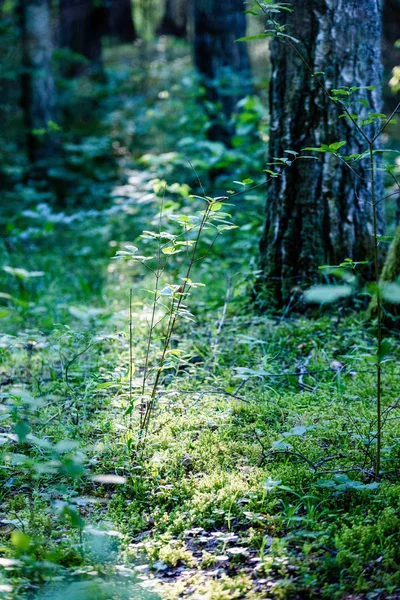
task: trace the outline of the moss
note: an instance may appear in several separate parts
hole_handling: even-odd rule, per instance
[[[400,547],[398,543],[398,533],[400,529],[400,520],[396,510],[392,507],[386,507],[379,515],[369,512],[366,516],[355,519],[351,526],[345,526],[336,537],[336,546],[338,550],[337,563],[345,576],[357,581],[357,591],[370,590],[370,579],[378,584],[393,585],[400,585],[400,573],[398,569],[400,562]]]

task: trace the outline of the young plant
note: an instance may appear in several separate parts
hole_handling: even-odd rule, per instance
[[[222,211],[227,205],[221,197],[214,198],[207,196],[202,188],[203,195],[190,197],[203,202],[204,208],[190,215],[184,214],[171,214],[168,219],[170,227],[163,229],[165,218],[163,212],[164,196],[161,205],[157,231],[144,231],[141,238],[157,245],[154,255],[139,255],[136,246],[126,246],[125,250],[117,252],[116,258],[139,263],[153,275],[154,288],[149,291],[152,299],[150,320],[140,393],[135,396],[133,392],[132,303],[132,289],[130,295],[130,388],[129,405],[126,412],[131,416],[138,408],[138,437],[136,447],[136,454],[140,453],[144,447],[160,386],[162,373],[169,365],[169,360],[179,360],[180,350],[171,347],[171,341],[179,321],[194,321],[193,317],[188,308],[187,303],[192,291],[205,284],[194,282],[191,278],[194,266],[208,255],[217,239],[223,232],[237,227],[231,223],[229,214]],[[179,265],[181,276],[170,282],[166,277],[166,272],[171,260],[176,254],[185,257]],[[206,241],[205,249],[202,244],[205,231],[212,232],[211,241]],[[161,345],[153,356],[152,348],[157,337],[161,341]]]

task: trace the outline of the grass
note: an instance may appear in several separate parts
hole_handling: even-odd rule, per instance
[[[263,192],[249,194],[232,208],[233,219],[241,228],[228,233],[198,267],[194,279],[207,284],[189,299],[196,323],[181,324],[171,342],[181,352],[180,359],[163,371],[155,411],[141,461],[133,460],[131,449],[138,419],[125,414],[129,404],[129,289],[133,288],[133,391],[140,390],[145,358],[149,305],[144,291],[151,283],[137,266],[113,261],[116,251],[135,241],[156,217],[166,177],[169,186],[165,195],[166,211],[190,213],[195,205],[188,197],[187,182],[196,191],[196,181],[186,161],[182,132],[194,138],[192,160],[208,192],[214,194],[249,176],[255,178],[260,164],[246,162],[239,141],[236,150],[217,147],[206,140],[205,123],[185,51],[177,50],[175,83],[166,79],[164,48],[153,50],[148,88],[132,99],[132,91],[144,72],[110,72],[111,83],[118,79],[119,96],[113,94],[117,86],[99,90],[99,115],[104,147],[117,149],[113,161],[93,153],[89,130],[70,152],[84,158],[86,182],[96,180],[79,208],[81,189],[72,187],[64,209],[37,206],[44,191],[14,183],[10,193],[21,208],[4,227],[7,235],[1,249],[1,264],[26,271],[1,272],[4,311],[0,341],[1,439],[0,597],[15,598],[166,598],[191,597],[198,600],[325,598],[395,598],[400,588],[398,568],[400,488],[397,475],[400,456],[397,400],[399,369],[396,343],[383,369],[384,453],[382,482],[373,478],[375,448],[374,331],[362,313],[343,305],[330,314],[324,308],[310,316],[257,314],[250,308],[249,293],[254,276],[257,235],[262,220]],[[265,117],[249,100],[251,135],[261,162]],[[172,114],[184,113],[183,106],[189,111],[189,124],[169,129]],[[179,254],[168,275],[175,278],[181,270]],[[102,201],[91,207],[99,188]],[[162,127],[160,146],[153,145]],[[102,164],[109,177],[101,179]]]

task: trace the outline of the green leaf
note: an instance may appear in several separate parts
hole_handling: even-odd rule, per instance
[[[162,253],[168,255],[172,255],[180,252],[181,250],[176,248],[175,246],[169,246],[165,248],[162,248]]]
[[[31,130],[32,135],[40,137],[45,135],[47,134],[47,130],[44,128],[36,128]]]
[[[295,426],[289,431],[282,434],[284,438],[295,436],[302,436],[311,428],[304,426]]]
[[[48,124],[49,131],[55,132],[59,132],[63,130],[62,129],[58,124],[53,121],[48,121],[47,126]]]
[[[268,491],[266,492],[270,492],[274,489],[279,487],[282,482],[281,480],[274,480],[270,477],[268,477],[265,482],[264,484],[264,488]]]
[[[333,150],[335,151],[339,149],[346,144],[346,141],[342,141],[340,142],[336,142],[329,145],[329,149]]]
[[[24,442],[30,431],[30,427],[28,421],[24,420],[25,421],[20,421],[16,423],[14,430],[16,435],[17,435],[19,442]]]
[[[327,147],[318,147],[320,148],[314,147],[306,147],[301,149],[303,150],[301,151],[309,151],[324,152],[328,151]]]
[[[260,39],[264,39],[268,37],[271,37],[267,34],[257,34],[259,35],[254,35],[242,37],[235,40],[235,42],[243,42],[256,40]]]
[[[341,95],[348,96],[350,95],[350,91],[342,88],[338,89],[333,89],[331,90],[333,94],[337,95]]]
[[[400,283],[389,282],[381,283],[381,289],[382,297],[388,302],[395,304],[400,304]]]
[[[327,285],[323,284],[314,286],[308,290],[304,294],[304,298],[306,302],[311,303],[323,304],[335,302],[341,298],[350,296],[353,290],[351,286],[346,284],[342,285]]]
[[[272,443],[272,447],[273,449],[282,450],[289,450],[293,449],[293,446],[287,442],[286,442],[282,439],[281,439]]]
[[[68,516],[70,520],[71,526],[78,529],[82,529],[84,526],[84,522],[77,509],[73,507],[70,505],[64,505],[61,512],[61,516],[66,517],[64,516]]]
[[[389,341],[390,340],[385,339],[381,342],[380,349],[377,354],[378,363],[379,362],[381,362],[390,354],[391,350],[391,345]]]
[[[24,279],[40,277],[46,274],[42,271],[27,271],[26,269],[22,268],[15,268],[8,266],[3,266],[2,269],[6,272],[20,279],[24,280]]]
[[[18,530],[12,532],[11,537],[11,541],[14,546],[19,550],[23,552],[26,552],[29,548],[31,540],[29,536]]]

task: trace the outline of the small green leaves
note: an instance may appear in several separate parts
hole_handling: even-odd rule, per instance
[[[338,89],[333,89],[331,90],[334,95],[337,96],[349,96],[350,94],[350,93],[349,89],[345,89],[342,88]]]
[[[162,253],[168,255],[172,255],[177,253],[180,251],[175,249],[175,246],[167,246],[169,247],[162,248]]]
[[[375,90],[378,86],[354,86],[350,87],[344,86],[344,87],[331,90],[333,97],[332,99],[336,101],[349,97],[355,92],[362,90],[366,90],[371,91]]]
[[[355,270],[355,268],[359,265],[364,265],[368,264],[368,261],[354,261],[350,258],[346,258],[338,265],[322,265],[318,267],[318,269],[323,270],[327,270],[334,274],[337,269],[350,269]]]
[[[176,241],[174,240],[172,245],[166,247],[162,247],[161,252],[166,255],[171,255],[179,253],[186,249],[194,244],[194,240]]]
[[[282,482],[281,480],[274,480],[270,477],[269,477],[265,480],[264,487],[268,493],[274,490],[274,489],[279,488]]]
[[[313,151],[322,153],[326,152],[331,153],[335,153],[342,147],[346,144],[346,141],[342,141],[340,142],[335,142],[328,145],[326,144],[322,144],[321,147],[306,147],[301,150],[305,151]]]
[[[321,480],[316,483],[323,488],[328,488],[334,490],[337,494],[341,493],[346,492],[350,490],[359,491],[376,490],[379,486],[379,482],[374,482],[369,484],[365,484],[359,481],[353,480],[349,478],[346,474],[336,474],[332,480]]]
[[[148,256],[137,255],[138,249],[136,246],[126,245],[125,250],[117,251],[116,254],[115,259],[133,260],[140,262],[150,260],[154,257]]]
[[[169,285],[166,285],[161,289],[160,294],[162,296],[173,296],[179,288],[181,286],[167,284]]]
[[[205,284],[203,283],[198,282],[194,282],[189,278],[182,278],[182,282],[183,280],[187,285],[188,286],[194,288],[201,287],[205,287]]]
[[[260,39],[264,39],[271,36],[265,33],[264,34],[260,34],[242,37],[235,40],[235,42],[243,42],[252,41]]]
[[[305,426],[294,426],[290,431],[286,432],[285,432],[281,435],[285,438],[295,436],[304,436],[305,432],[306,434],[308,430],[315,428],[312,426],[309,427]]]
[[[359,125],[364,126],[372,123],[377,120],[380,121],[381,119],[386,117],[386,115],[382,113],[368,113],[368,118],[361,121]]]
[[[62,129],[58,124],[53,121],[48,121],[47,126],[47,128],[44,127],[40,128],[35,128],[31,130],[31,134],[38,137],[42,137],[50,133],[53,133],[62,131]]]

